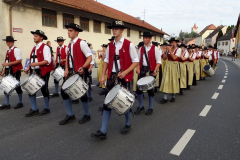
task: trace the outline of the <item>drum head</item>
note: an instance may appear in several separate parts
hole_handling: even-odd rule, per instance
[[[153,81],[154,79],[154,77],[150,76],[146,76],[148,77],[144,77],[140,79],[137,81],[137,85],[142,85],[147,84]]]
[[[62,87],[63,90],[67,88],[73,84],[75,81],[76,83],[76,81],[79,77],[79,75],[77,74],[72,76],[66,80]]]
[[[206,71],[210,69],[211,66],[209,65],[205,65],[203,69],[204,70]]]
[[[109,92],[105,98],[104,104],[108,104],[109,103],[115,98],[119,91],[119,89],[122,87],[119,85],[117,85],[113,87]]]

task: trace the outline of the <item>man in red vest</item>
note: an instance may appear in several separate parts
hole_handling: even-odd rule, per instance
[[[41,88],[42,96],[43,94],[45,106],[43,110],[39,113],[37,106],[36,98],[36,94],[32,95],[28,95],[31,102],[32,108],[33,109],[30,109],[29,113],[25,114],[26,117],[30,117],[36,115],[44,115],[50,113],[49,102],[49,96],[48,83],[51,71],[54,70],[54,65],[52,59],[51,52],[49,47],[43,43],[43,40],[47,40],[48,39],[44,32],[40,30],[35,30],[37,31],[31,31],[31,32],[34,36],[34,42],[36,43],[31,52],[30,57],[31,62],[28,68],[24,71],[27,75],[30,70],[30,75],[35,72],[38,75],[45,81],[45,85]]]
[[[22,61],[22,55],[21,50],[14,46],[14,42],[17,41],[11,36],[7,36],[5,40],[4,38],[3,41],[6,41],[6,43],[9,48],[7,51],[5,59],[5,62],[2,64],[3,66],[4,67],[1,75],[4,76],[4,75],[6,76],[10,74],[11,75],[17,79],[19,81],[20,81],[21,73],[22,68],[23,70]],[[18,104],[13,108],[15,109],[21,108],[23,107],[22,98],[22,93],[23,93],[21,88],[20,86],[16,88],[17,95],[18,93],[19,100]],[[0,110],[6,109],[10,109],[9,97],[10,96],[5,93],[5,102],[0,108]]]
[[[78,37],[79,32],[83,31],[78,24],[70,23],[69,25],[65,25],[65,26],[68,30],[68,36],[71,40],[68,46],[67,61],[66,61],[64,77],[68,77],[78,72],[81,76],[83,78],[84,76],[84,81],[87,82],[87,78],[89,77],[88,70],[90,64],[92,60],[92,54],[90,49],[85,41],[79,38]],[[69,122],[76,119],[74,113],[73,115],[72,106],[72,102],[69,96],[61,89],[61,95],[62,97],[67,110],[67,116],[61,121],[58,123],[61,125],[67,124]],[[89,100],[87,94],[85,93],[81,98],[82,103],[84,111],[84,115],[82,119],[78,122],[81,124],[88,122],[91,118],[89,112]]]
[[[122,36],[123,32],[126,27],[125,27],[123,22],[121,21],[116,21],[118,20],[112,22],[111,26],[108,26],[109,29],[112,29],[113,35],[116,38],[112,41],[111,41],[108,47],[106,52],[106,56],[104,60],[104,64],[100,83],[105,84],[105,74],[108,69],[107,87],[106,87],[109,91],[114,87],[115,83],[121,83],[124,87],[128,88],[130,82],[132,81],[133,77],[133,71],[137,66],[139,61],[137,53],[134,44],[129,41]],[[109,119],[110,119],[111,111],[105,104],[103,110],[102,126],[100,130],[95,133],[92,133],[91,136],[96,138],[105,139],[106,139],[106,132]],[[130,111],[127,111],[125,114],[126,121],[123,129],[121,132],[122,134],[126,134],[130,132],[131,128],[130,119]]]
[[[55,63],[56,68],[60,67],[59,66],[63,68],[65,71],[66,56],[67,50],[67,46],[65,45],[64,44],[65,39],[61,36],[56,38],[58,39],[56,40],[55,40],[58,44],[59,46],[57,47],[56,54],[56,59],[54,63]],[[50,96],[52,98],[57,97],[59,96],[58,89],[59,83],[58,81],[54,79],[55,88],[55,92]]]
[[[152,38],[153,34],[152,36],[151,32],[143,32],[143,38],[144,46],[142,46],[139,50],[138,54],[140,62],[137,68],[137,72],[139,75],[139,79],[146,76],[150,75],[154,77],[156,80],[157,71],[159,68],[161,64],[161,56],[160,51],[155,45],[151,43]],[[140,114],[140,112],[144,111],[143,100],[143,93],[138,87],[136,92],[138,98],[139,106],[135,112],[133,113],[136,115]],[[154,93],[154,88],[150,90],[147,90],[149,98],[149,105],[146,115],[151,115],[153,111]]]

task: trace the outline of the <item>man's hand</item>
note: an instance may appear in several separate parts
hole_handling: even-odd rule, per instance
[[[4,69],[1,74],[2,78],[5,74],[5,69]]]
[[[136,73],[139,74],[140,74],[140,68],[137,68]]]
[[[63,63],[65,61],[61,59],[60,62],[61,63]]]
[[[105,75],[103,73],[101,77],[100,83],[105,85]]]
[[[90,67],[88,70],[89,74],[90,73],[92,69]]]
[[[1,64],[5,67],[10,65],[8,63],[5,63]]]
[[[23,71],[27,74],[28,74],[29,70],[29,68],[28,68]]]
[[[167,46],[167,49],[170,53],[171,50],[171,46]]]
[[[64,73],[64,74],[65,79],[68,75],[69,71],[66,69]]]
[[[120,77],[118,78],[123,79],[126,75],[125,71],[121,72],[119,72],[117,77]]]
[[[158,75],[157,74],[157,71],[153,70],[155,71],[151,74],[154,76]]]
[[[38,66],[38,64],[34,62],[33,62],[29,64],[31,65],[29,66],[33,67]]]
[[[84,73],[84,68],[82,67],[81,66],[78,70],[79,73],[82,74]]]

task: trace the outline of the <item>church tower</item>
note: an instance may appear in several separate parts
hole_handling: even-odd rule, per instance
[[[191,28],[191,32],[199,33],[198,32],[198,26],[197,28],[196,23],[193,24],[195,25]]]

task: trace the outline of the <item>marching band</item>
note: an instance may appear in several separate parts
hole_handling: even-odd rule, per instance
[[[99,110],[102,111],[102,127],[90,136],[103,140],[107,138],[107,127],[111,116],[112,108],[120,115],[125,115],[125,123],[120,134],[128,134],[131,130],[131,113],[137,115],[144,111],[143,100],[144,92],[147,92],[149,104],[145,113],[147,115],[153,115],[153,105],[157,88],[163,93],[163,97],[160,101],[160,105],[168,102],[168,95],[171,96],[170,102],[175,102],[176,98],[176,94],[183,95],[184,90],[189,90],[191,85],[197,85],[197,81],[202,80],[213,75],[216,68],[219,56],[217,49],[211,46],[205,47],[193,45],[180,44],[178,39],[172,38],[166,43],[161,44],[159,49],[159,43],[152,41],[153,34],[150,32],[143,32],[143,40],[135,47],[133,43],[123,37],[123,32],[126,27],[122,21],[114,21],[107,28],[112,29],[113,37],[109,38],[110,43],[101,45],[102,49],[97,51],[98,59],[100,59],[97,75],[98,86],[102,89],[99,95],[105,95],[105,99],[102,106],[99,106]],[[6,109],[10,109],[9,96],[15,89],[20,99],[14,109],[23,108],[22,97],[22,88],[28,92],[31,105],[31,110],[24,116],[29,117],[36,115],[42,116],[50,113],[49,100],[51,98],[59,97],[59,81],[63,80],[61,88],[61,94],[67,113],[66,117],[58,123],[64,125],[76,119],[72,107],[72,103],[77,102],[81,100],[84,113],[83,117],[78,121],[81,125],[91,120],[89,109],[89,102],[93,101],[92,94],[92,69],[94,62],[90,48],[90,44],[78,37],[79,33],[83,31],[78,24],[71,23],[65,26],[68,30],[68,37],[71,39],[68,46],[64,45],[65,39],[61,36],[57,37],[58,46],[56,50],[56,58],[54,63],[49,47],[42,42],[48,39],[44,32],[40,30],[31,31],[34,37],[35,46],[33,48],[30,55],[30,66],[23,71],[30,77],[20,84],[22,65],[22,57],[21,50],[14,46],[15,39],[11,36],[7,36],[4,40],[9,48],[7,51],[1,74],[3,78],[0,84],[5,96],[5,102],[0,108],[0,110]],[[44,100],[44,108],[40,113],[36,101],[36,93],[41,90]],[[54,76],[55,92],[50,96],[48,86],[50,75]],[[137,109],[133,113],[132,108],[136,98],[138,105]],[[132,89],[136,94],[129,93]]]

